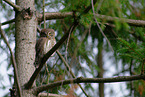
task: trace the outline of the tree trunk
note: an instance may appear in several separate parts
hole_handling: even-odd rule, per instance
[[[16,12],[15,17],[15,40],[16,44],[15,53],[16,60],[18,71],[18,77],[20,81],[20,85],[23,90],[22,86],[29,80],[35,69],[33,64],[35,59],[35,50],[36,36],[36,32],[37,20],[35,15],[34,12],[35,11],[34,0],[16,0],[16,4],[23,8],[28,9],[30,6],[30,9],[33,13],[33,15],[31,19],[25,19],[23,18],[24,14],[21,12]],[[32,93],[28,92],[29,91],[22,90],[22,97],[33,97]]]
[[[103,58],[102,54],[103,46],[103,38],[99,38],[101,39],[98,39],[98,49],[97,62],[99,69],[98,76],[99,78],[103,78],[104,71],[103,66]],[[99,97],[104,97],[104,83],[99,83]]]

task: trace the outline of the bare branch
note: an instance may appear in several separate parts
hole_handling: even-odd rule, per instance
[[[12,2],[9,0],[2,0],[4,1],[14,8],[16,11],[21,11],[21,7],[17,5],[16,5]]]
[[[9,20],[5,22],[4,22],[0,25],[4,25],[9,24],[15,22],[15,19],[10,19],[12,20]]]
[[[73,16],[73,12],[56,12],[52,13],[45,13],[46,20],[57,19],[62,19],[69,16]],[[88,12],[91,8],[91,3],[90,6],[89,6],[80,14],[88,13]],[[39,14],[38,18],[38,22],[42,22],[43,20],[43,14]],[[97,1],[98,0],[94,0],[93,4],[94,2],[94,5]]]
[[[17,67],[15,58],[10,46],[5,36],[5,34],[4,34],[2,29],[1,28],[1,23],[0,25],[0,33],[4,40],[9,49],[12,59],[12,63],[14,70],[15,80],[16,78],[15,82],[16,81],[18,91],[19,97],[21,97],[21,92],[22,94],[20,85],[19,83],[19,80],[17,72]]]
[[[128,23],[130,26],[143,27],[145,26],[145,21],[144,20],[140,20],[128,19],[115,17],[107,16],[108,15],[95,14],[96,17],[100,19],[105,20],[109,22],[114,22],[116,20],[121,22],[122,23]],[[53,12],[51,13],[45,13],[46,20],[57,19],[63,19],[63,18],[71,16],[72,17],[73,16],[73,12],[66,12],[62,13],[58,12]],[[43,21],[43,14],[39,14],[37,18],[38,18],[38,21],[39,23]],[[11,23],[15,21],[15,19],[14,19],[7,21],[1,24],[3,25]]]
[[[45,85],[38,87],[37,87],[33,89],[35,94],[37,94],[45,90],[54,88],[55,87],[56,87],[69,84],[74,83],[106,83],[119,82],[130,81],[137,80],[141,80],[141,79],[145,80],[145,75],[135,75],[133,76],[122,76],[110,78],[85,78],[81,77],[72,79],[59,81]]]
[[[35,80],[42,68],[45,63],[48,59],[61,45],[62,43],[63,45],[63,43],[68,37],[70,31],[71,29],[71,33],[72,33],[78,24],[78,22],[74,22],[70,28],[67,33],[65,33],[63,37],[54,45],[54,47],[45,54],[41,61],[41,63],[37,69],[36,67],[36,69],[28,82],[28,83],[25,84],[25,88],[27,89],[31,88]]]
[[[70,36],[71,32],[71,31],[70,29],[69,35],[67,41],[65,54],[66,60],[67,62],[67,51],[69,43]]]
[[[145,25],[145,21],[144,20],[140,20],[128,19],[115,17],[107,16],[108,15],[95,14],[96,17],[100,19],[105,20],[109,22],[114,22],[116,20],[120,21],[122,23],[127,23],[131,26],[144,27]],[[57,19],[62,19],[69,16],[73,16],[73,12],[65,12],[63,13],[57,12],[53,13],[47,13],[45,14],[46,18],[46,20]],[[38,18],[38,22],[42,22],[43,20],[43,14],[39,14]]]
[[[70,73],[73,78],[77,78],[76,77],[72,71],[69,65],[65,60],[64,58],[58,50],[56,51],[58,55],[64,63],[65,66]],[[79,86],[83,92],[87,97],[89,97],[89,96],[80,84],[78,83]]]
[[[73,12],[62,12],[64,13],[60,12],[52,12],[50,13],[45,13],[46,20],[57,19],[62,19],[69,16],[73,16]],[[43,21],[43,14],[39,14],[38,19],[38,21],[39,23]]]
[[[129,70],[129,68],[123,70],[121,71],[116,72],[118,73],[113,74],[113,76],[117,76],[122,73],[128,72]]]
[[[144,20],[140,20],[128,19],[115,17],[107,16],[108,15],[95,14],[95,15],[97,18],[111,22],[114,22],[116,20],[122,23],[127,23],[131,26],[144,27],[145,25],[145,21]]]

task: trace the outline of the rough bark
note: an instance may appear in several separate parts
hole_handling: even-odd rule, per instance
[[[24,19],[22,12],[16,12],[15,19],[15,40],[16,44],[15,53],[16,60],[18,71],[18,75],[20,82],[20,86],[22,87],[30,78],[33,73],[35,68],[34,68],[33,64],[35,59],[35,51],[36,35],[36,28],[37,20],[35,15],[34,12],[35,11],[34,0],[16,0],[16,4],[21,7],[27,9],[30,7],[30,9],[33,13],[32,18],[28,19]],[[30,93],[31,91],[26,90],[22,90],[22,97],[31,97],[35,96],[31,93]]]

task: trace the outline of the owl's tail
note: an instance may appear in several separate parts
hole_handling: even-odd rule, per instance
[[[37,69],[38,68],[41,61],[39,57],[37,56],[36,55],[34,65]]]

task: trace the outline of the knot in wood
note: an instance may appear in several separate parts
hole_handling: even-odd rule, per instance
[[[30,10],[30,7],[26,9],[24,8],[21,12],[21,14],[24,20],[30,20],[31,19],[33,15],[33,11]]]

